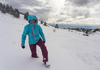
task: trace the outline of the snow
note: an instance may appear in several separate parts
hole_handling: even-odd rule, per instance
[[[100,37],[100,33],[98,32],[94,34],[89,35],[89,37],[81,35],[84,33],[80,32],[74,31],[73,32],[68,30],[60,29],[56,29],[56,32],[53,32],[54,28],[50,26],[48,27],[44,26],[40,24],[39,24],[42,28],[46,38],[46,44],[45,44],[48,50],[49,54],[49,62],[51,65],[51,67],[49,68],[45,68],[47,67],[43,66],[42,57],[41,51],[39,47],[37,45],[37,51],[39,58],[35,59],[36,58],[31,58],[31,54],[30,49],[28,43],[28,39],[26,39],[25,49],[22,49],[20,45],[21,45],[21,37],[23,30],[24,26],[29,23],[27,21],[23,19],[23,15],[21,15],[21,18],[17,19],[12,16],[8,14],[2,14],[0,11],[0,56],[1,54],[0,61],[0,70],[100,70]]]

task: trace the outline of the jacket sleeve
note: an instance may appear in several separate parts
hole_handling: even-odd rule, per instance
[[[26,34],[27,36],[28,32],[27,26],[25,26],[23,32],[21,40],[21,46],[25,46]]]
[[[46,41],[45,38],[44,34],[41,27],[39,25],[39,32],[41,36],[43,41]]]

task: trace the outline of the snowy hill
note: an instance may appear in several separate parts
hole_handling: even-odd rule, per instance
[[[22,49],[20,45],[21,43],[21,36],[24,26],[29,23],[23,19],[23,17],[22,15],[20,19],[17,19],[8,14],[2,14],[0,11],[0,56],[0,70],[100,70],[100,33],[98,33],[92,34],[88,37],[81,35],[84,33],[76,32],[77,31],[70,32],[67,30],[60,29],[56,29],[56,32],[53,32],[54,27],[46,27],[40,24],[39,24],[43,29],[44,35],[45,33],[46,41],[46,45],[49,52],[49,62],[51,65],[51,67],[49,68],[44,67],[42,61],[42,56],[40,48],[37,45],[37,51],[39,58],[36,59],[32,58],[31,59],[31,54],[29,46],[27,42],[29,40],[26,40],[26,42],[25,49]]]

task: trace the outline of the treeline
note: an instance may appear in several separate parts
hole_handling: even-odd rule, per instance
[[[19,10],[15,8],[15,9],[10,5],[6,4],[8,5],[2,4],[0,1],[0,11],[5,14],[6,13],[10,14],[17,18],[21,17],[20,16],[20,14],[24,15],[24,19],[28,20],[28,18],[27,18],[29,14],[28,12],[24,13],[20,12]]]
[[[47,26],[47,23],[45,21],[41,21],[41,25],[42,24],[45,26]]]
[[[88,35],[96,32],[100,32],[100,28],[91,29],[79,28],[66,28],[64,29],[69,29],[70,32],[70,30],[74,30],[85,33],[82,35],[86,36],[90,36]]]
[[[56,28],[65,29],[69,30],[69,31],[73,32],[73,30],[80,32],[81,32],[85,33],[82,35],[87,36],[89,36],[89,34],[92,34],[96,32],[100,32],[100,28],[91,29],[93,28],[89,29],[83,28],[60,28],[59,25],[59,24],[52,25],[51,23],[51,25],[49,24],[51,26]],[[40,22],[43,23],[43,21]]]
[[[48,26],[47,25],[46,21],[41,21],[41,25],[42,23],[44,26]],[[54,26],[52,27],[59,28],[58,24],[57,24]],[[51,26],[52,26],[52,25],[51,24]]]

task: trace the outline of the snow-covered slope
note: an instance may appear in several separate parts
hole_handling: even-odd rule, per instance
[[[84,33],[75,32],[77,31],[70,32],[67,30],[60,29],[56,29],[56,32],[53,32],[54,28],[52,27],[46,27],[40,24],[39,24],[42,28],[46,38],[46,44],[49,54],[49,62],[51,65],[51,67],[49,68],[45,68],[45,66],[43,66],[42,60],[42,56],[40,48],[37,45],[37,51],[39,58],[36,59],[32,58],[31,59],[31,54],[29,46],[27,42],[29,41],[27,39],[26,42],[26,48],[24,49],[22,49],[20,45],[21,43],[21,36],[23,29],[23,28],[28,22],[23,19],[23,17],[22,15],[20,19],[17,19],[13,17],[12,16],[7,14],[2,14],[0,11],[0,70],[49,70],[47,69],[52,70],[100,70],[100,33],[98,33],[92,34],[88,37],[81,35]]]

